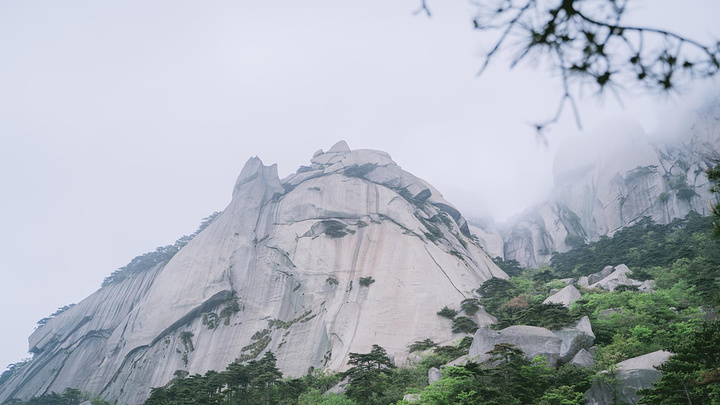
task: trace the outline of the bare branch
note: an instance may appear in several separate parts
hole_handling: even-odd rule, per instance
[[[484,31],[496,31],[498,36],[491,50],[485,54],[485,59],[478,73],[483,74],[497,54],[509,47],[507,39],[513,34],[525,39],[518,54],[509,61],[511,69],[534,52],[550,56],[551,69],[559,72],[563,91],[555,116],[542,123],[534,125],[539,132],[558,121],[562,114],[566,101],[571,104],[577,125],[581,126],[575,95],[585,86],[590,85],[600,94],[609,88],[617,98],[620,83],[638,83],[651,90],[670,91],[676,89],[679,84],[700,77],[705,78],[717,75],[720,71],[720,42],[708,45],[667,30],[621,24],[628,0],[558,0],[553,7],[536,0],[501,0],[494,5],[488,0],[476,3],[478,15],[474,20],[475,28]],[[647,47],[648,43],[661,43],[653,48]]]
[[[430,9],[428,8],[426,0],[421,0],[421,4],[419,9],[412,14],[417,15],[423,13],[425,13],[427,17],[431,17],[432,15]]]

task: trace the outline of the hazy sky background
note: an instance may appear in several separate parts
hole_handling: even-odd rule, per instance
[[[526,123],[550,117],[561,93],[545,68],[525,65],[511,72],[500,59],[479,79],[475,75],[482,61],[479,55],[491,45],[483,34],[472,30],[473,7],[466,0],[430,1],[433,18],[413,14],[420,0],[342,2],[334,1],[4,1],[0,2],[0,219],[3,229],[0,239],[0,369],[27,356],[27,340],[37,321],[63,305],[78,302],[98,288],[102,279],[140,254],[193,232],[202,218],[227,206],[236,176],[248,158],[257,155],[267,164],[278,163],[281,178],[307,163],[314,152],[344,138],[351,147],[386,150],[401,167],[431,182],[468,216],[491,214],[500,221],[541,199],[552,186],[552,155],[562,141],[579,133],[568,113],[549,135],[547,147],[540,145]],[[707,92],[712,83],[700,82],[682,97],[625,95],[625,110],[612,99],[584,98],[581,104],[583,125],[590,130],[622,114],[637,119],[650,134],[673,125],[672,118]],[[705,41],[716,33],[720,4],[717,0],[639,0],[633,3],[633,20],[679,31]]]

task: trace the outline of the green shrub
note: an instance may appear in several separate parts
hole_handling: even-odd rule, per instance
[[[437,346],[437,344],[431,340],[430,339],[426,339],[422,341],[417,341],[410,345],[409,348],[409,352],[411,353],[417,351],[423,351]]]
[[[473,333],[478,330],[478,325],[470,318],[464,316],[460,316],[453,320],[452,331],[454,333]]]
[[[371,277],[369,276],[367,277],[361,277],[359,280],[359,282],[360,286],[367,287],[376,281]]]
[[[438,313],[437,311],[437,315],[448,318],[449,319],[454,319],[458,312],[455,310],[448,308],[450,307],[444,306]]]
[[[333,220],[327,220],[321,222],[324,227],[324,233],[328,236],[332,238],[341,238],[349,233],[345,224],[341,222]]]
[[[475,298],[470,298],[463,300],[461,303],[461,308],[467,315],[471,316],[475,314],[479,310],[480,306],[479,300]]]
[[[363,178],[369,173],[373,171],[377,166],[377,164],[371,163],[367,163],[359,166],[354,166],[346,168],[343,172],[344,175],[348,177]]]

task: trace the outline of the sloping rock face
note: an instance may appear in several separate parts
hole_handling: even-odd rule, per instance
[[[535,267],[550,260],[552,252],[566,252],[575,243],[595,241],[601,236],[609,236],[647,216],[664,225],[693,211],[706,215],[711,214],[708,202],[711,198],[705,169],[712,165],[720,156],[720,101],[715,101],[697,113],[693,127],[681,139],[666,143],[654,140],[647,136],[637,124],[630,122],[608,127],[589,139],[578,138],[577,144],[570,144],[557,153],[554,164],[554,188],[548,200],[513,218],[499,231],[487,227],[477,234],[490,250],[499,251],[491,235],[502,236],[504,243],[504,260],[516,260],[523,266]]]
[[[626,360],[620,363],[614,377],[615,381],[609,381],[613,378],[604,371],[608,378],[604,379],[596,379],[592,386],[585,394],[585,405],[610,405],[618,403],[636,404],[641,398],[636,392],[640,390],[648,388],[661,377],[661,372],[655,368],[668,360],[672,354],[665,351],[657,351],[645,355]]]
[[[344,369],[350,352],[368,352],[373,344],[379,344],[401,364],[412,342],[429,338],[437,342],[449,342],[455,338],[445,320],[434,314],[449,302],[471,298],[473,290],[491,277],[506,278],[470,236],[465,218],[430,185],[398,167],[384,151],[350,150],[343,141],[326,153],[316,152],[311,165],[280,181],[275,165],[265,166],[257,157],[248,160],[234,187],[232,202],[215,220],[168,261],[104,287],[37,329],[29,339],[35,358],[0,389],[0,402],[12,397],[25,398],[71,387],[100,395],[119,404],[139,404],[148,396],[151,387],[164,385],[177,373],[204,373],[209,370],[222,370],[235,359],[245,361],[260,357],[268,349],[276,354],[279,368],[288,376],[307,374],[309,368]]]

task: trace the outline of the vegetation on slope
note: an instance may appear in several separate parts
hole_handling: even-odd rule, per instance
[[[482,306],[499,321],[495,329],[517,324],[533,325],[557,329],[588,315],[596,338],[596,368],[589,369],[570,364],[549,367],[544,358],[525,359],[520,350],[510,345],[498,345],[490,352],[496,361],[482,365],[471,363],[458,367],[445,367],[440,380],[428,385],[428,369],[441,366],[467,353],[473,338],[468,335],[453,345],[439,346],[427,338],[416,342],[407,349],[420,357],[415,364],[395,368],[383,348],[376,346],[367,354],[351,353],[350,369],[344,373],[324,373],[311,370],[302,378],[284,378],[276,368],[274,355],[267,351],[261,360],[230,364],[225,371],[188,376],[181,372],[168,385],[154,389],[146,404],[224,404],[229,403],[264,404],[404,404],[403,395],[414,394],[418,404],[501,404],[582,405],[584,393],[598,376],[597,371],[613,368],[620,361],[661,349],[677,353],[661,369],[665,373],[654,389],[645,390],[643,403],[666,404],[687,403],[720,404],[720,321],[712,320],[718,304],[720,250],[717,241],[710,236],[710,219],[692,215],[667,225],[660,225],[644,220],[617,233],[614,237],[579,246],[574,251],[554,255],[550,265],[535,269],[516,270],[510,280],[490,279],[477,290],[482,297],[454,304],[469,317],[461,316],[450,306],[431,316],[445,316],[454,321],[468,319]],[[561,278],[595,273],[607,265],[615,265],[625,262],[633,271],[632,278],[656,279],[656,291],[650,294],[621,288],[611,292],[598,289],[580,289],[583,297],[568,308],[555,304],[541,304],[552,292],[565,286]],[[343,378],[349,382],[344,393],[322,395]],[[45,396],[31,401],[42,401]],[[40,404],[57,402],[31,402]]]
[[[103,280],[102,287],[114,284],[124,280],[132,275],[144,272],[149,270],[159,263],[167,263],[175,254],[192,240],[196,236],[212,223],[212,222],[221,212],[215,212],[209,216],[203,218],[200,225],[196,231],[190,235],[185,235],[176,240],[174,244],[159,247],[154,251],[145,253],[134,258],[126,265],[114,271],[107,277]]]

